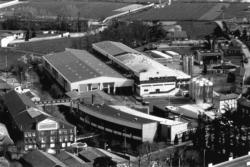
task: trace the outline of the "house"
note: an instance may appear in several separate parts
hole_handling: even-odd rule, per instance
[[[116,71],[97,58],[95,56],[84,50],[71,49],[67,49],[63,52],[50,54],[43,56],[43,64],[45,69],[50,73],[52,77],[56,79],[59,84],[67,91],[75,91],[80,93],[94,90],[98,89],[103,90],[108,93],[117,94],[124,92],[133,92],[133,87],[134,81],[130,79],[126,78]]]
[[[4,95],[3,99],[5,104],[7,108],[7,112],[8,112],[13,121],[13,127],[8,127],[16,132],[11,136],[15,142],[22,142],[24,150],[30,150],[39,148],[40,149],[45,150],[49,148],[56,149],[60,149],[70,147],[71,143],[75,142],[76,131],[76,127],[70,124],[63,120],[53,117],[45,112],[36,107],[36,105],[24,94],[20,94],[13,90]]]
[[[234,93],[228,94],[221,94],[214,92],[213,105],[214,103],[215,108],[217,108],[219,113],[226,113],[224,112],[228,109],[237,109],[237,101],[239,97],[239,95]]]

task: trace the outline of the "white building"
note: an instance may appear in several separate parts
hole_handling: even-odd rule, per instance
[[[44,67],[58,82],[66,91],[70,91],[85,92],[98,89],[103,90],[108,93],[118,93],[126,91],[133,91],[133,84],[134,84],[133,80],[124,77],[101,61],[85,50],[67,49],[63,52],[50,54],[43,56]]]
[[[93,49],[104,56],[105,56],[118,65],[127,71],[133,76],[135,83],[135,89],[137,94],[143,97],[153,96],[161,94],[167,94],[172,91],[177,87],[177,83],[180,84],[185,84],[190,80],[190,76],[181,71],[177,70],[171,69],[148,57],[137,51],[121,43],[110,41],[104,41],[97,43],[93,44]]]

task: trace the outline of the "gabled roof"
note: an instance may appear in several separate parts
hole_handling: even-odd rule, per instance
[[[89,167],[89,165],[78,157],[68,152],[64,151],[59,151],[61,152],[55,155],[57,159],[58,159],[68,166],[69,167]]]
[[[36,123],[49,117],[50,116],[46,114],[37,109],[35,105],[28,97],[23,94],[20,94],[13,90],[4,95],[4,101],[7,108],[12,117],[15,121],[19,128],[25,128],[26,130],[31,129],[35,129],[35,127]]]
[[[63,167],[67,167],[67,165],[66,165],[62,162],[56,158],[49,154],[39,150],[36,150],[29,152],[22,157],[22,158],[25,162],[29,164],[33,167],[54,167],[58,165],[58,166]]]
[[[102,76],[114,77],[119,78],[124,78],[123,76],[116,71],[88,52],[84,50],[70,49],[67,48],[64,52],[62,52],[51,54],[46,55],[43,57],[48,63],[54,67],[56,71],[64,76],[67,81],[71,82],[75,82]]]
[[[92,45],[102,49],[103,50],[109,54],[115,57],[116,56],[128,53],[131,53],[140,54],[139,52],[134,49],[131,48],[123,44],[123,43],[111,41],[104,41],[96,43],[95,43]]]

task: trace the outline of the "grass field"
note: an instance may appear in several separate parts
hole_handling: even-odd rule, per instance
[[[74,1],[69,1],[69,3],[61,1],[30,1],[29,3],[25,4],[18,5],[15,7],[15,11],[30,11],[35,16],[56,16],[61,15],[77,17],[79,13],[81,18],[90,19],[103,19],[109,16],[120,13],[120,12],[114,10],[130,5],[129,3],[100,2],[92,1],[94,2]]]
[[[224,17],[225,18],[242,17],[246,17],[250,18],[250,11],[246,12],[247,9],[250,4],[244,3],[217,3],[209,2],[205,3],[199,2],[195,3],[181,2],[173,2],[171,6],[167,6],[164,8],[151,8],[151,9],[128,16],[126,16],[122,19],[131,20],[150,20],[148,21],[154,20],[173,21],[202,20],[212,21],[213,20]]]
[[[58,52],[63,51],[68,47],[72,47],[72,41],[75,39],[67,38],[59,38],[61,39],[45,40],[44,41],[28,42],[24,43],[16,44],[16,49],[26,51],[43,54],[54,52]]]

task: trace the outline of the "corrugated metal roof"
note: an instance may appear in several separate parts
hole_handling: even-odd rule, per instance
[[[68,81],[73,82],[89,79],[102,76],[107,76],[111,77],[124,78],[123,76],[101,61],[88,52],[84,50],[68,49],[67,49],[63,52],[61,52],[44,56],[44,59],[48,61],[49,63],[55,67],[57,71],[63,75]]]

